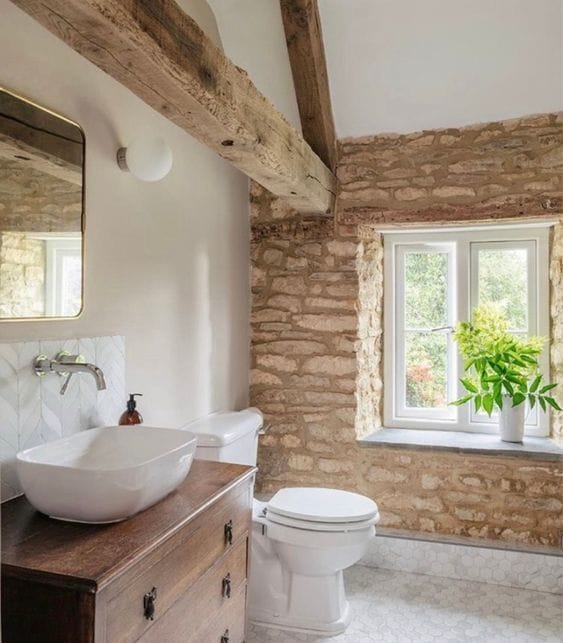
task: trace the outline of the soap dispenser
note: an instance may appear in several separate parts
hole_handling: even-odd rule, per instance
[[[121,416],[119,420],[119,425],[135,425],[140,424],[144,421],[141,415],[136,409],[136,404],[135,396],[142,396],[142,394],[137,393],[135,394],[130,394],[129,399],[127,403],[127,409]]]

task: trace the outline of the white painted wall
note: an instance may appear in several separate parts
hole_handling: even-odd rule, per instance
[[[214,12],[207,0],[177,0],[178,5],[189,15],[190,15],[215,45],[222,50],[223,48],[218,26]]]
[[[175,426],[214,410],[245,406],[248,394],[248,351],[249,301],[248,268],[249,241],[248,218],[248,183],[246,178],[45,30],[7,0],[0,0],[0,39],[1,83],[82,124],[86,135],[86,222],[85,311],[79,320],[56,322],[0,322],[0,341],[119,334],[126,336],[128,389],[145,393],[139,405],[147,423]],[[173,148],[175,162],[171,173],[161,183],[145,184],[118,170],[114,156],[117,148],[146,133],[163,136]]]
[[[408,132],[431,128],[457,126],[555,110],[563,109],[562,24],[562,0],[319,0],[337,132],[340,137],[389,132]]]
[[[280,8],[279,0],[208,0],[215,13],[225,53],[235,64],[246,70],[257,87],[277,108],[299,132],[301,127]]]

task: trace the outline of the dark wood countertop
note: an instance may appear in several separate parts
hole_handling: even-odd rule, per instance
[[[28,578],[40,577],[45,582],[61,585],[81,586],[85,591],[95,591],[130,567],[135,561],[149,552],[189,522],[208,506],[235,486],[255,474],[256,468],[241,465],[195,460],[183,485],[153,506],[123,522],[105,525],[90,525],[53,520],[35,510],[23,496],[1,505],[2,538],[1,545],[2,573]]]

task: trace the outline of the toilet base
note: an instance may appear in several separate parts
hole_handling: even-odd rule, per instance
[[[271,629],[277,629],[290,631],[312,635],[337,635],[343,633],[347,628],[351,621],[352,616],[349,603],[346,601],[341,617],[337,620],[327,623],[319,623],[315,624],[309,623],[305,625],[301,624],[296,624],[293,619],[268,615],[267,620],[262,620],[258,617],[250,617],[250,623]]]
[[[281,586],[277,591],[263,593],[260,599],[254,599],[255,593],[251,591],[249,605],[249,617],[252,622],[265,626],[316,634],[325,634],[334,635],[343,632],[351,621],[351,610],[345,595],[342,570],[326,576],[307,576],[283,570]]]

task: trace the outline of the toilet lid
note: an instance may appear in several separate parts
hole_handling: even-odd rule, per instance
[[[286,488],[277,492],[268,503],[267,508],[268,517],[275,520],[272,514],[312,523],[328,523],[337,524],[368,521],[378,516],[378,508],[375,502],[364,496],[351,492],[336,489],[314,488]]]

